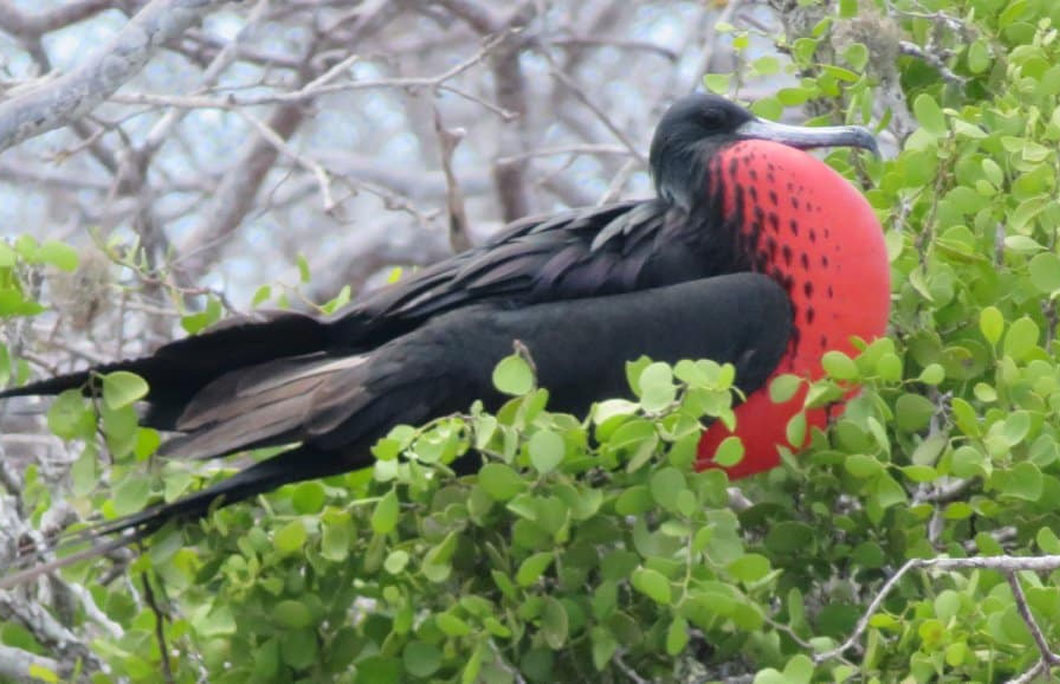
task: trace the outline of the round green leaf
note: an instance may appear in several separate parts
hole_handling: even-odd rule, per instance
[[[759,554],[750,553],[742,556],[730,563],[727,569],[734,578],[745,583],[753,583],[765,577],[770,571],[770,562],[766,557]]]
[[[839,351],[834,350],[826,352],[823,356],[821,363],[826,373],[833,378],[839,380],[853,380],[857,378],[859,374],[856,364],[850,357]]]
[[[932,96],[926,93],[921,93],[914,101],[913,109],[917,120],[925,131],[936,137],[943,137],[947,135],[948,131],[944,114]]]
[[[492,377],[493,384],[500,392],[511,395],[520,396],[526,394],[534,388],[534,379],[532,370],[526,360],[517,354],[513,354],[501,360],[494,369]]]
[[[714,463],[723,467],[731,467],[737,465],[744,458],[745,450],[740,438],[736,436],[729,436],[720,443],[713,457]]]
[[[402,658],[406,671],[415,677],[426,678],[435,673],[441,667],[442,654],[437,646],[420,641],[411,641],[405,647],[402,654]]]
[[[137,375],[126,371],[117,371],[103,375],[102,386],[103,399],[108,408],[115,410],[129,405],[141,399],[147,395],[149,389],[147,383]]]
[[[496,501],[507,501],[528,487],[528,483],[520,477],[516,471],[507,465],[498,463],[488,463],[479,470],[478,477],[478,483],[486,493]]]
[[[307,534],[304,523],[299,519],[293,520],[280,529],[275,533],[273,542],[277,550],[284,555],[289,555],[301,551],[307,539]]]
[[[307,627],[312,623],[312,616],[310,610],[304,603],[294,600],[284,600],[276,603],[272,610],[273,618],[280,626],[291,629],[299,629]]]
[[[630,578],[633,587],[653,600],[658,603],[666,605],[670,604],[672,599],[672,590],[669,580],[656,570],[641,567],[635,570]]]
[[[542,429],[534,433],[528,444],[528,450],[531,463],[542,474],[547,474],[563,461],[565,450],[565,446],[562,436],[552,430]]]
[[[1025,316],[1012,323],[1004,338],[1004,353],[1016,360],[1022,360],[1033,350],[1037,343],[1039,335],[1039,326],[1030,318]]]
[[[1060,257],[1051,252],[1044,252],[1034,256],[1029,263],[1030,282],[1041,292],[1047,294],[1060,289]]]
[[[771,400],[775,403],[783,403],[790,400],[798,390],[802,381],[799,377],[793,374],[783,374],[778,376],[770,383],[769,392]]]

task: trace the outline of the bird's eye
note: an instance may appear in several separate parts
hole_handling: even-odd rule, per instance
[[[709,129],[720,129],[725,127],[725,118],[723,113],[712,109],[701,111],[700,124]]]

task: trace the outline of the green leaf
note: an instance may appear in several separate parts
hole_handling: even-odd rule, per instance
[[[602,671],[610,662],[612,658],[619,648],[619,644],[610,630],[605,627],[600,626],[596,626],[591,629],[589,633],[592,646],[592,656],[593,664],[597,671]]]
[[[752,68],[760,75],[773,75],[779,73],[780,69],[780,62],[775,56],[767,55],[754,60],[751,64]]]
[[[770,383],[769,392],[771,400],[775,403],[783,403],[789,401],[796,393],[801,385],[802,381],[799,377],[793,374],[783,374],[778,376]]]
[[[452,637],[460,637],[465,636],[471,633],[471,628],[468,623],[451,613],[440,613],[435,616],[435,623],[439,629],[446,635]]]
[[[49,408],[47,415],[47,423],[49,428],[54,434],[63,439],[71,439],[91,436],[95,430],[95,413],[88,402],[82,396],[80,390],[72,389],[60,393]]]
[[[731,467],[736,465],[742,461],[745,453],[744,447],[740,438],[736,436],[729,436],[722,441],[715,452],[713,458],[713,462],[722,467]]]
[[[437,646],[422,641],[414,640],[405,645],[402,655],[402,660],[406,671],[415,677],[422,678],[431,677],[442,665],[442,653]]]
[[[671,465],[660,469],[651,476],[650,483],[650,491],[657,504],[666,508],[671,508],[675,503],[680,492],[684,490],[687,486],[684,473]]]
[[[870,456],[862,454],[853,454],[846,457],[843,462],[845,469],[853,476],[860,479],[865,479],[877,476],[883,472],[883,465],[876,459]]]
[[[1036,541],[1040,549],[1045,553],[1055,555],[1060,554],[1060,539],[1052,529],[1046,526],[1040,528],[1036,536]]]
[[[354,541],[355,532],[349,513],[329,514],[324,516],[321,540],[321,553],[324,558],[334,562],[344,562],[349,555],[350,549]]]
[[[917,120],[925,131],[936,137],[943,137],[947,135],[948,131],[944,114],[932,96],[926,93],[921,93],[914,101],[913,109]]]
[[[809,684],[813,678],[814,672],[814,666],[812,661],[806,654],[798,654],[789,660],[783,672],[786,684]]]
[[[312,615],[308,607],[300,601],[292,600],[283,600],[274,605],[272,609],[273,620],[279,625],[285,628],[292,629],[299,629],[307,627],[312,623]]]
[[[150,479],[136,475],[130,475],[122,480],[114,489],[114,510],[117,515],[128,515],[140,511],[146,504],[150,494]]]
[[[528,450],[531,463],[542,475],[549,473],[561,463],[564,457],[565,445],[562,436],[551,430],[543,429],[535,432],[528,442]]]
[[[983,38],[973,42],[969,47],[967,53],[967,62],[969,71],[975,74],[982,73],[991,66],[992,60],[987,42]]]
[[[925,384],[934,386],[940,384],[945,378],[945,371],[943,365],[936,363],[932,363],[925,367],[917,379]]]
[[[137,375],[126,371],[116,371],[104,375],[102,381],[102,389],[103,399],[108,408],[115,410],[130,405],[146,396],[149,390],[147,383]]]
[[[657,603],[667,605],[672,602],[672,590],[669,580],[658,571],[649,568],[639,567],[632,573],[631,580],[633,587]]]
[[[379,655],[372,655],[357,662],[357,673],[354,684],[398,684],[402,682],[401,671],[401,661],[397,660],[395,651],[395,657]],[[300,665],[296,665],[287,659],[286,639],[281,642],[285,656],[285,662],[296,669],[303,669],[316,661],[316,646],[309,650],[313,657],[309,659],[299,656]],[[295,632],[299,634],[304,632]]]
[[[874,492],[877,503],[883,508],[887,508],[894,505],[905,503],[908,497],[903,487],[893,478],[889,474],[885,474],[874,480]]]
[[[251,305],[252,308],[256,308],[266,301],[271,298],[272,294],[271,286],[267,285],[261,285],[255,292],[252,298]]]
[[[823,355],[821,363],[824,370],[832,377],[838,380],[855,380],[859,375],[857,366],[853,360],[842,352],[833,350],[827,352]]]
[[[44,263],[52,265],[66,272],[73,272],[78,268],[79,258],[77,251],[73,247],[57,241],[49,239],[44,241],[40,246],[37,252],[37,258]]]
[[[389,553],[383,564],[384,569],[389,573],[393,575],[397,575],[404,571],[408,564],[410,557],[406,551],[398,549]]]
[[[1001,435],[1009,447],[1013,447],[1022,442],[1029,432],[1031,425],[1031,421],[1030,414],[1026,411],[1015,411],[1007,416],[1002,424]]]
[[[516,574],[516,581],[519,586],[525,587],[535,583],[553,562],[555,556],[550,552],[538,552],[525,559],[520,565]]]
[[[291,521],[277,531],[274,535],[273,543],[281,555],[290,555],[301,551],[307,539],[307,534],[305,526],[299,518]]]
[[[310,481],[301,483],[295,486],[291,499],[296,511],[301,514],[313,514],[318,513],[322,510],[326,496],[323,484],[317,481]]]
[[[954,451],[951,460],[951,468],[952,474],[958,477],[967,478],[985,474],[985,467],[987,460],[986,455],[976,448],[969,446],[961,446]]]
[[[1016,465],[1008,472],[1003,484],[1002,491],[1005,495],[1033,502],[1040,500],[1043,492],[1044,480],[1041,472],[1036,464],[1028,462],[1023,462]]]
[[[77,496],[84,496],[92,492],[99,483],[98,479],[97,454],[94,445],[92,449],[86,447],[71,467],[70,472],[73,493]]]
[[[725,95],[729,93],[732,78],[732,74],[724,73],[709,73],[704,76],[704,84],[707,89],[714,93],[721,95]]]
[[[1041,292],[1047,294],[1060,289],[1060,257],[1051,252],[1043,252],[1033,257],[1029,264],[1030,282]]]
[[[932,417],[935,413],[935,407],[930,400],[919,394],[906,393],[901,395],[898,399],[895,406],[895,419],[897,427],[901,430],[907,432],[917,432],[927,427]]]
[[[478,481],[483,490],[496,501],[507,501],[528,487],[528,483],[521,478],[517,472],[507,465],[496,463],[487,463],[478,471]]]
[[[28,667],[28,674],[30,678],[42,681],[48,684],[57,684],[60,680],[58,674],[52,670],[44,666],[31,662]]]
[[[1037,325],[1031,318],[1025,316],[1013,322],[1005,336],[1003,348],[1005,354],[1018,361],[1024,359],[1036,346],[1039,335],[1039,329]]]
[[[311,276],[307,259],[304,254],[299,253],[296,260],[299,273],[300,282],[304,284],[310,282]]]
[[[661,411],[669,407],[675,401],[677,392],[672,370],[668,364],[657,362],[649,365],[640,374],[639,383],[641,391],[641,405],[648,411]]]
[[[509,395],[520,396],[529,393],[534,387],[534,379],[533,372],[526,360],[516,353],[501,360],[494,369],[492,377],[493,385],[501,392]]]
[[[377,503],[371,517],[371,525],[373,530],[378,534],[388,534],[396,528],[400,510],[396,489],[392,488]]]
[[[668,655],[674,656],[682,652],[689,641],[687,621],[682,616],[676,616],[671,622],[667,631],[666,642],[666,651]]]
[[[747,584],[755,582],[765,577],[771,571],[770,562],[766,557],[759,554],[749,553],[738,558],[728,565],[727,570],[736,580],[743,582]]]
[[[801,447],[805,441],[807,428],[807,424],[805,412],[801,411],[792,416],[789,420],[786,426],[786,437],[789,443],[795,447]]]
[[[1004,328],[1004,319],[1002,314],[996,307],[988,306],[983,309],[980,313],[979,320],[979,327],[985,339],[992,345],[996,345],[1001,338]]]
[[[541,613],[541,632],[548,646],[555,650],[562,648],[567,640],[569,629],[569,617],[562,603],[558,600],[550,596],[545,596]]]

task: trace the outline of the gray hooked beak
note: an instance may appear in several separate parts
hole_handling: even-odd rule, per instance
[[[881,156],[876,139],[870,131],[860,126],[841,126],[807,127],[789,125],[756,118],[739,126],[735,132],[736,139],[756,139],[767,140],[804,150],[823,147],[857,147],[871,151],[877,157]]]

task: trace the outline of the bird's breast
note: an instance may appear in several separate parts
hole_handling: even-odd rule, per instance
[[[753,270],[769,275],[786,289],[792,305],[793,326],[787,353],[773,375],[791,372],[814,380],[822,376],[821,357],[828,349],[857,354],[851,338],[871,340],[884,334],[888,318],[890,297],[889,265],[881,227],[869,203],[844,177],[810,154],[773,142],[749,141],[736,144],[719,153],[712,179],[725,216],[736,219],[735,251]],[[783,406],[772,405],[763,391],[737,409],[738,433],[745,441],[746,456],[735,475],[750,474],[777,464],[776,445],[786,445],[784,430],[787,420],[802,407],[801,394]],[[710,444],[726,436],[719,425],[709,430],[700,453],[707,456]],[[811,424],[824,425],[825,415],[808,415]]]

